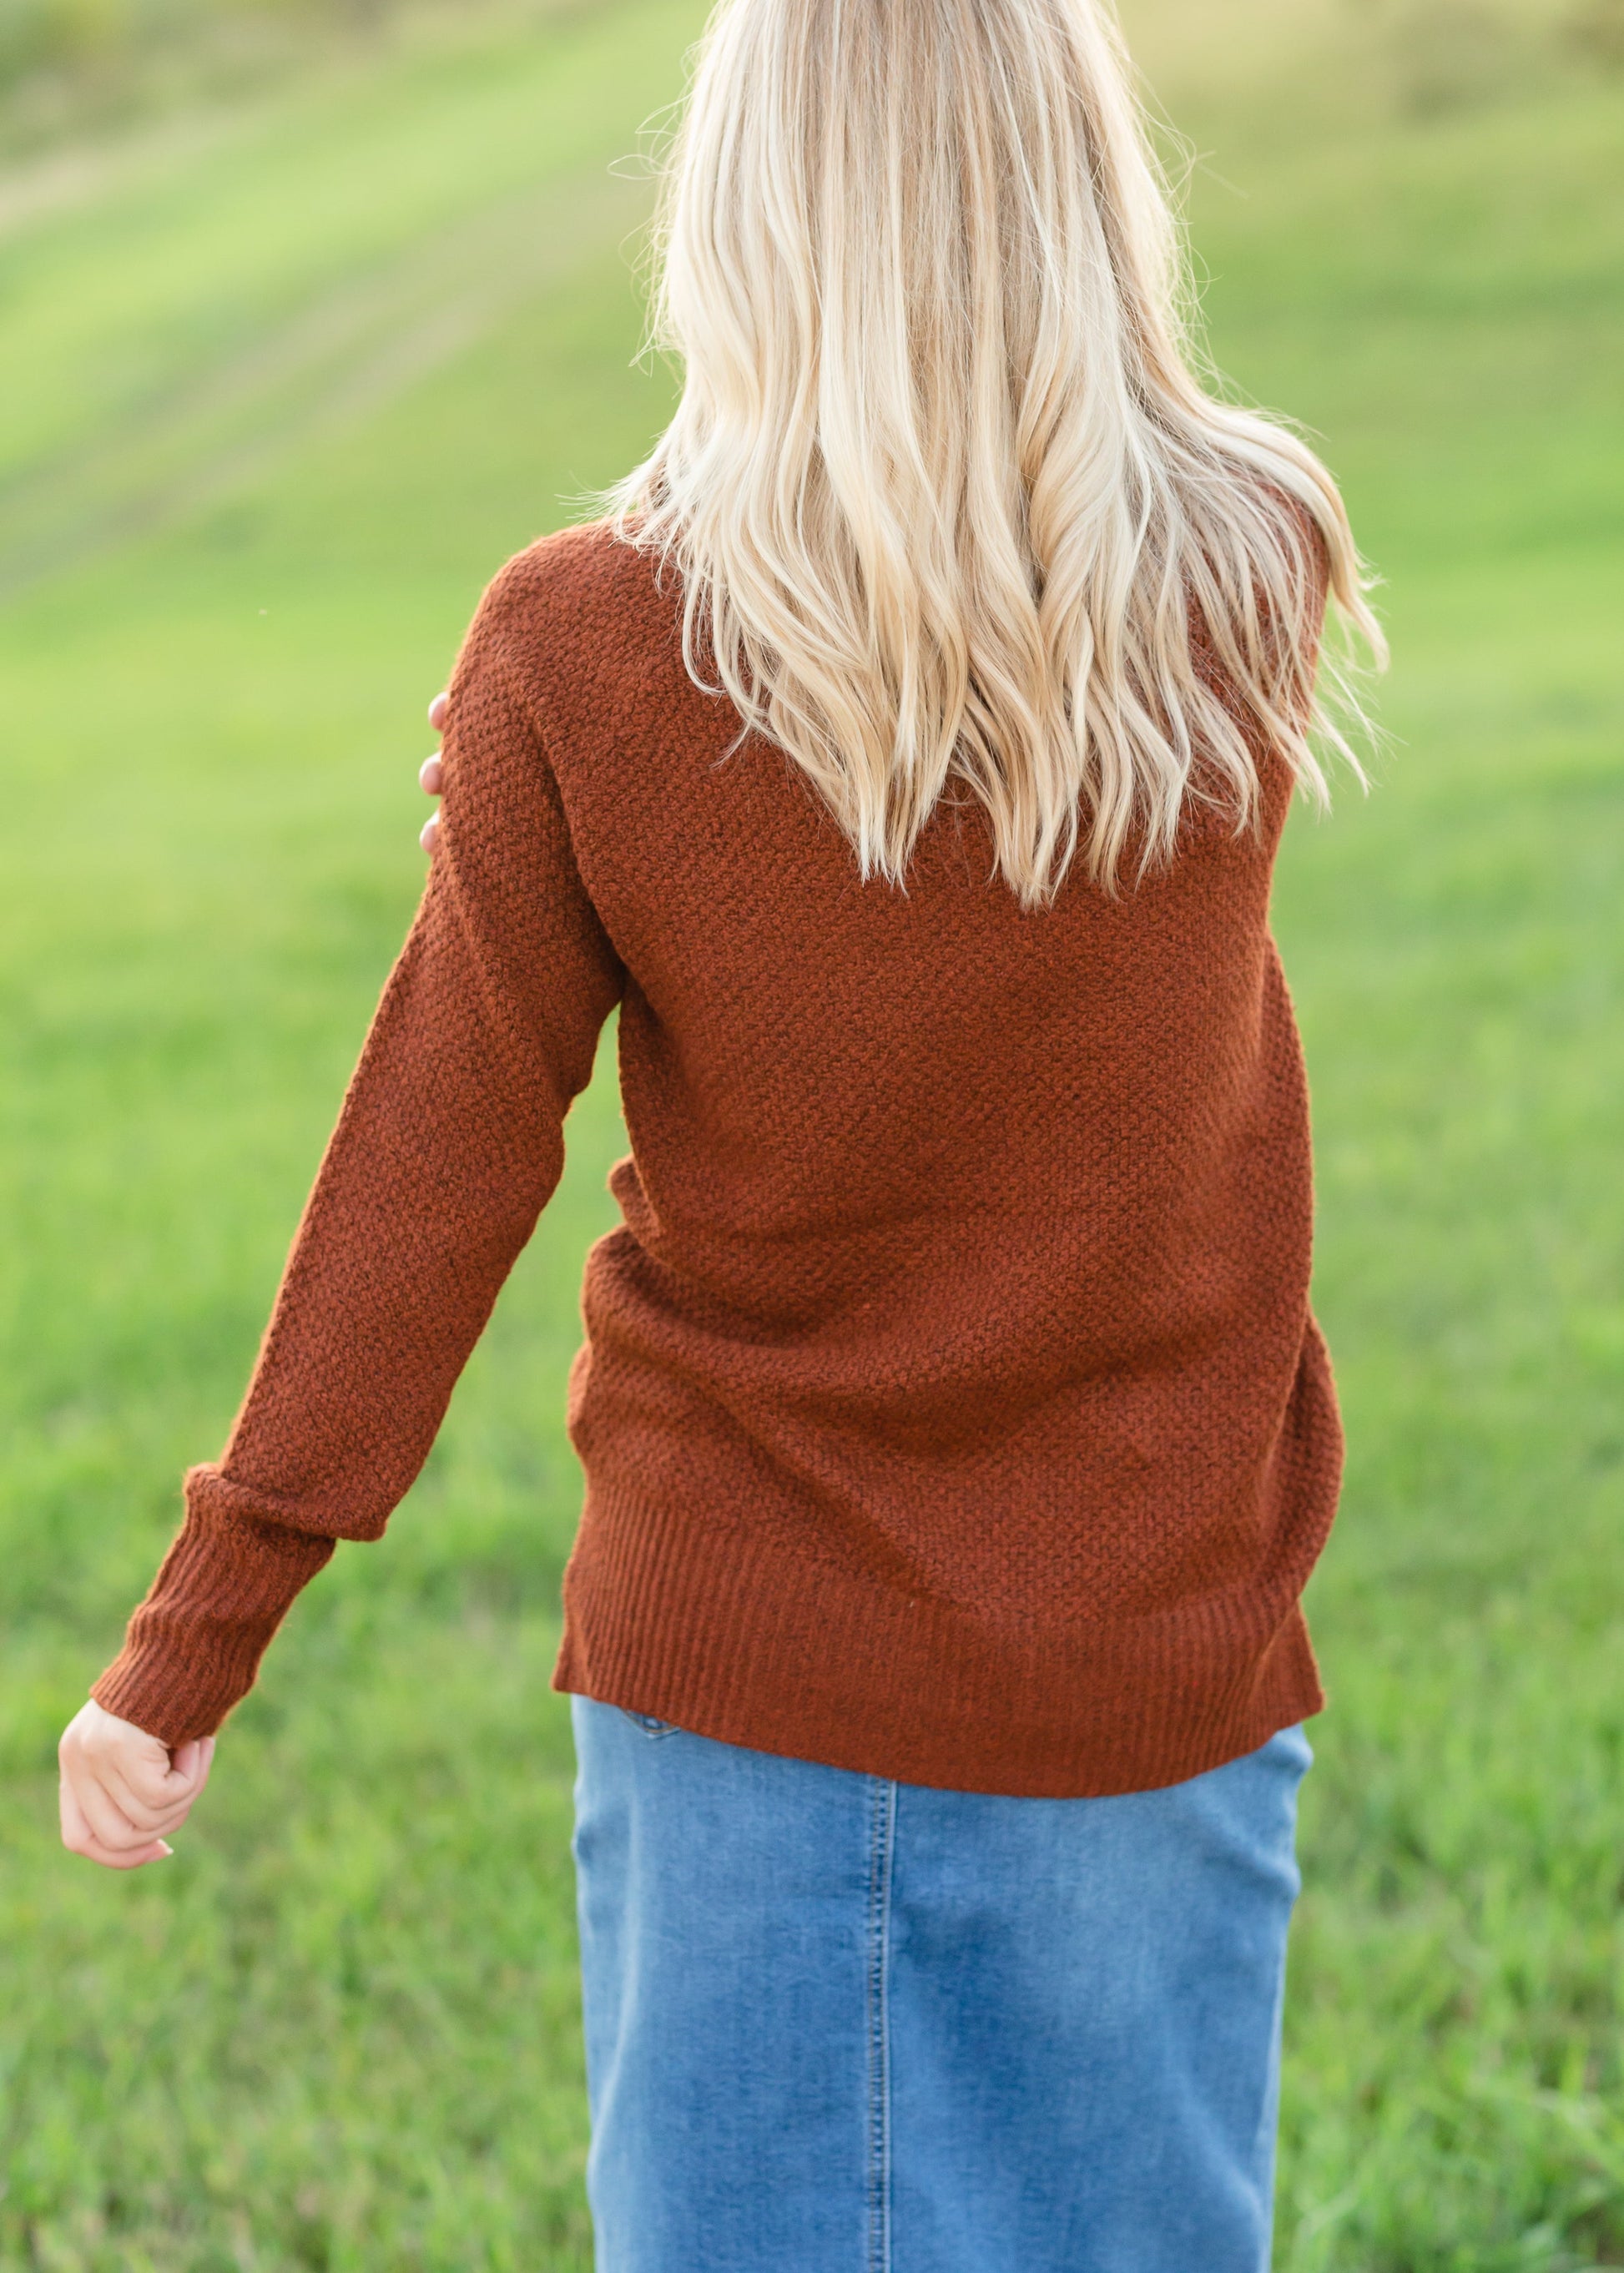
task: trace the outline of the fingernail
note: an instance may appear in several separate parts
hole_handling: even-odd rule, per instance
[[[165,1859],[172,1857],[174,1850],[167,1842],[162,1841],[158,1842],[160,1851],[159,1859]]]

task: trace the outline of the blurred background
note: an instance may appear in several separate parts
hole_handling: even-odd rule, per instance
[[[173,1529],[179,1469],[221,1444],[345,1076],[420,886],[422,714],[496,565],[643,451],[669,408],[671,373],[634,365],[648,138],[678,91],[701,0],[399,9],[360,0],[0,0],[0,664],[11,761],[0,851],[0,2266],[89,2273],[586,2268],[585,2126],[574,1980],[568,1713],[547,1686],[579,1485],[560,1421],[584,1244],[614,1219],[603,1176],[620,1143],[610,1050],[571,1121],[568,1176],[505,1297],[422,1482],[379,1547],[343,1548],[282,1632],[171,1864],[122,1879],[55,1849],[54,1748]],[[1624,2263],[1624,0],[1123,0],[1187,194],[1213,355],[1239,392],[1306,421],[1344,483],[1395,648],[1374,792],[1292,823],[1276,905],[1315,1088],[1321,1216],[1318,1303],[1337,1358],[1352,1446],[1344,1513],[1311,1598],[1333,1709],[1317,1723],[1291,1977],[1278,2264],[1297,2273],[1565,2273]]]

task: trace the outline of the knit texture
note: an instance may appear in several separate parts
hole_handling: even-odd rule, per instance
[[[756,736],[728,756],[737,714],[685,674],[675,581],[598,524],[545,539],[509,563],[485,593],[450,686],[440,849],[306,1208],[250,1389],[221,1461],[189,1473],[185,1523],[95,1698],[171,1744],[211,1730],[248,1688],[279,1618],[340,1539],[375,1539],[425,1459],[457,1377],[562,1167],[562,1121],[614,1005],[630,1153],[610,1177],[624,1221],[590,1251],[568,1422],[587,1478],[554,1683],[727,1741],[916,1782],[1015,1794],[1097,1795],[1180,1781],[1252,1749],[1322,1703],[1299,1599],[1335,1512],[1342,1445],[1328,1362],[1308,1307],[1312,1202],[1306,1084],[1268,919],[1271,867],[1291,787],[1279,755],[1259,750],[1263,812],[1254,829],[1194,804],[1172,864],[1111,897],[1074,874],[1051,909],[1026,913],[991,873],[991,840],[977,806],[946,803],[927,829],[906,891],[861,880],[851,848],[784,754]]]

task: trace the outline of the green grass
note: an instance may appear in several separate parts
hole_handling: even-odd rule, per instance
[[[290,79],[437,41],[477,15],[514,26],[583,4],[583,0],[0,0],[0,150],[9,157],[52,149],[66,137],[122,137],[221,99],[237,101],[274,92]]]
[[[1280,2262],[1360,2273],[1624,2263],[1624,1590],[1619,1518],[1624,1508],[1624,1200],[1616,1149],[1624,1114],[1624,673],[1618,635],[1624,454],[1616,378],[1624,345],[1624,212],[1598,192],[1624,147],[1624,107],[1614,92],[1575,90],[1274,161],[1225,151],[1216,161],[1244,196],[1204,183],[1196,210],[1220,354],[1249,389],[1296,409],[1327,435],[1366,544],[1381,563],[1398,660],[1386,708],[1395,742],[1376,794],[1297,833],[1278,891],[1278,924],[1303,1014],[1316,1096],[1320,1193],[1320,1302],[1340,1366],[1351,1445],[1345,1510],[1311,1602],[1333,1700],[1304,1804],[1308,1889],[1295,1941]]]
[[[421,718],[485,575],[583,488],[620,471],[659,425],[670,379],[628,369],[640,318],[622,240],[644,192],[604,170],[677,86],[693,0],[628,0],[526,34],[487,26],[50,177],[0,234],[0,646],[13,762],[0,860],[0,1172],[8,1229],[1,1380],[0,2265],[116,2273],[587,2266],[569,1878],[568,1716],[546,1685],[579,1485],[560,1422],[583,1247],[613,1215],[602,1180],[619,1129],[603,1076],[574,1114],[568,1177],[500,1308],[423,1481],[378,1548],[345,1548],[289,1619],[172,1864],[122,1879],[53,1848],[54,1746],[175,1521],[177,1472],[223,1437],[346,1069],[416,896]],[[1215,351],[1244,386],[1320,429],[1373,558],[1396,650],[1378,790],[1292,831],[1277,906],[1313,1075],[1321,1172],[1320,1305],[1338,1358],[1352,1444],[1346,1506],[1312,1601],[1334,1707],[1316,1726],[1292,1980],[1278,2264],[1294,2273],[1558,2273],[1624,2262],[1623,1635],[1624,1212],[1615,1155],[1624,1114],[1624,692],[1620,680],[1624,95],[1566,60],[1428,106],[1406,96],[1370,26],[1325,0],[1237,0],[1223,39],[1192,0],[1131,8],[1162,96],[1206,154],[1193,198]]]

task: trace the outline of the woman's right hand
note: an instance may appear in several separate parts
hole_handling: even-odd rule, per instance
[[[428,796],[440,797],[443,778],[440,757],[437,753],[425,760],[419,770],[420,785]],[[447,709],[447,694],[443,691],[434,697],[428,709],[429,722],[436,733],[442,733]],[[420,843],[432,859],[435,852],[440,826],[440,818],[437,812],[425,823],[420,834]]]
[[[127,1871],[171,1854],[165,1834],[180,1827],[207,1781],[215,1744],[214,1736],[190,1740],[171,1752],[159,1738],[107,1712],[93,1700],[84,1706],[64,1732],[59,1746],[61,1831],[65,1848],[108,1867]]]

